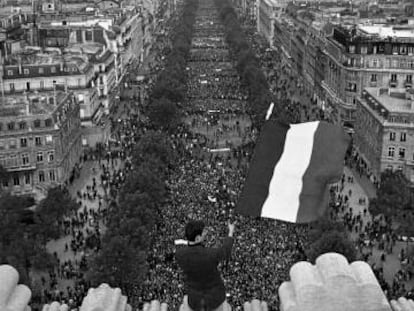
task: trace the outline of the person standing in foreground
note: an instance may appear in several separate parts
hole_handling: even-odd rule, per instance
[[[194,311],[222,311],[225,300],[225,290],[224,283],[218,271],[217,267],[219,262],[229,259],[234,241],[233,236],[235,227],[235,223],[228,223],[229,234],[225,239],[222,246],[217,248],[207,248],[202,245],[206,235],[205,224],[201,221],[190,221],[185,228],[185,235],[188,241],[188,246],[177,249],[176,253],[176,257],[179,267],[183,270],[184,276],[185,290],[188,296],[188,305]]]

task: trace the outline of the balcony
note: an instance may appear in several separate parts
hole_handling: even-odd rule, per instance
[[[398,83],[397,81],[391,80],[389,82],[389,86],[393,88],[397,87]]]
[[[412,86],[412,81],[405,81],[404,83],[404,87],[407,88],[411,88]]]

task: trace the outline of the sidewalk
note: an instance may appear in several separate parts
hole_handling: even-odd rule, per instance
[[[365,176],[360,177],[356,172],[356,171],[348,167],[345,167],[344,172],[346,177],[345,178],[344,188],[342,193],[347,194],[349,197],[350,207],[352,207],[353,213],[355,215],[361,214],[365,226],[366,222],[371,220],[371,216],[368,210],[365,217],[363,215],[363,211],[366,207],[367,211],[368,209],[370,199],[376,196],[375,188]],[[402,268],[398,256],[402,248],[406,248],[406,242],[397,242],[391,254],[386,254],[386,259],[383,265],[384,277],[388,284],[392,285],[395,274]],[[373,246],[373,255],[369,258],[368,263],[371,264],[375,263],[377,267],[382,265],[380,258],[383,251],[378,249],[378,245]],[[406,288],[411,289],[414,285],[414,279],[404,283],[406,284]],[[355,182],[351,183],[347,182],[348,176],[353,176]],[[359,198],[366,198],[366,204],[359,204]],[[353,238],[357,238],[357,233],[354,232],[350,234]],[[349,196],[349,191],[351,191],[351,195]]]

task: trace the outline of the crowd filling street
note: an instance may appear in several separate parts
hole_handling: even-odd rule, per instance
[[[170,138],[175,145],[184,144],[186,151],[179,160],[179,169],[167,183],[170,202],[151,234],[152,245],[147,259],[149,270],[145,281],[138,280],[132,297],[128,297],[134,306],[142,307],[142,303],[156,299],[166,302],[172,310],[177,309],[184,295],[181,274],[174,259],[174,240],[184,237],[184,225],[191,219],[202,219],[208,228],[207,245],[220,243],[226,232],[226,221],[237,220],[234,249],[231,260],[220,267],[226,286],[228,302],[237,310],[241,309],[244,302],[256,298],[267,301],[271,310],[279,310],[278,286],[289,279],[289,268],[299,260],[307,260],[304,251],[308,227],[271,220],[243,217],[233,212],[244,183],[257,136],[247,111],[249,99],[243,88],[225,39],[224,29],[213,1],[200,1],[196,17],[191,53],[187,65],[187,97],[181,108],[185,113],[184,123]],[[122,185],[131,166],[128,155],[139,138],[147,129],[147,121],[140,114],[143,96],[132,100],[128,97],[121,102],[119,118],[113,118],[111,141],[92,157],[85,157],[80,177],[74,180],[69,189],[79,204],[79,211],[61,223],[66,236],[58,240],[49,242],[47,249],[59,259],[59,267],[40,276],[42,303],[55,300],[67,303],[72,311],[78,309],[90,285],[82,273],[88,269],[88,256],[100,250],[100,238],[105,229],[107,211]],[[412,272],[408,269],[407,255],[392,228],[381,219],[372,219],[368,211],[369,195],[359,183],[354,170],[346,167],[342,180],[331,188],[331,217],[344,223],[353,237],[362,259],[370,263],[388,297],[412,296]],[[249,27],[245,32],[261,63],[273,95],[285,105],[287,114],[293,123],[327,119],[323,112],[300,87],[299,79],[292,75],[277,52],[268,49]],[[169,41],[166,36],[160,36],[153,46],[151,54],[156,55],[150,66],[152,70],[162,70],[163,52]],[[154,79],[145,79],[143,89],[150,92]],[[346,160],[349,166],[353,163],[351,153]]]

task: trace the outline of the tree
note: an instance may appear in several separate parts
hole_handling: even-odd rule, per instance
[[[166,129],[174,129],[180,122],[181,116],[180,118],[180,113],[178,109],[176,104],[170,100],[164,97],[153,101],[149,108],[149,112],[148,115],[149,119],[153,125],[157,128]]]
[[[336,252],[344,255],[350,262],[356,260],[356,250],[354,245],[347,233],[345,227],[342,223],[331,221],[326,216],[311,224],[308,235],[308,245],[305,249],[305,252],[309,260],[314,261],[321,254],[329,252]]]
[[[75,200],[70,195],[66,189],[59,186],[54,188],[49,189],[47,197],[40,202],[36,210],[36,218],[39,225],[38,232],[45,241],[50,238],[55,239],[60,237],[60,230],[59,223],[63,218],[78,210],[79,206]]]
[[[37,226],[34,215],[28,208],[33,204],[33,200],[27,197],[17,197],[9,194],[0,195],[0,262],[4,264],[6,263],[14,266],[19,272],[21,278],[21,282],[30,285],[30,273],[31,269],[43,269],[47,267],[51,267],[56,264],[53,257],[47,253],[45,246],[39,239],[36,239],[36,230]]]
[[[412,229],[412,221],[414,217],[413,212],[414,214],[413,194],[408,181],[401,172],[386,171],[381,176],[381,181],[379,190],[377,193],[377,198],[371,200],[369,206],[369,210],[372,215],[376,216],[381,214],[384,215],[386,220],[398,225],[400,233],[405,235],[414,233]]]
[[[172,145],[167,136],[159,132],[151,131],[147,131],[141,138],[134,148],[132,156],[132,162],[134,167],[137,167],[141,165],[148,162],[148,159],[157,159],[166,167],[170,166],[177,161],[177,156],[175,151]]]
[[[87,278],[92,282],[92,286],[96,286],[102,283],[107,283],[112,287],[118,287],[128,295],[130,294],[134,284],[142,282],[147,270],[145,251],[143,249],[132,247],[129,243],[128,239],[119,235],[111,236],[105,235],[102,245],[101,251],[92,261],[89,273],[87,274]]]
[[[305,251],[308,258],[311,262],[315,262],[316,258],[320,255],[329,252],[334,252],[339,253],[345,256],[349,262],[355,261],[357,253],[354,245],[352,241],[348,238],[346,234],[335,230],[326,232],[318,239],[308,247]]]

